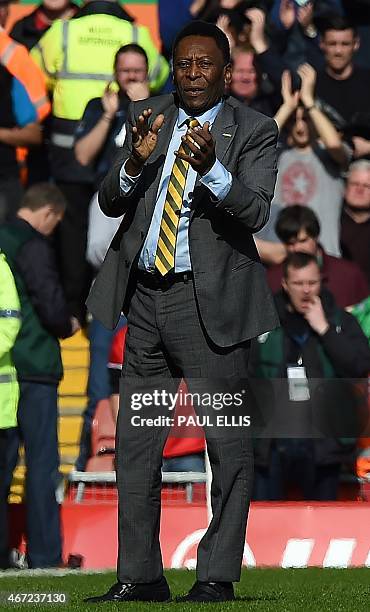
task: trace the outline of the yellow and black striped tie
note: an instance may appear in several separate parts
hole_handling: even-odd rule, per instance
[[[189,165],[189,163],[178,158],[176,158],[172,168],[161,221],[158,244],[154,263],[155,267],[163,276],[175,268],[175,255],[177,234],[186,181]],[[193,128],[199,125],[197,119],[191,118],[188,122],[188,126]],[[188,154],[182,143],[179,148],[179,152]]]

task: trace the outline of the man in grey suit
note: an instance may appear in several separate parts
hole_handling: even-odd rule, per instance
[[[117,479],[119,494],[119,537],[118,582],[105,594],[89,601],[165,601],[171,597],[163,571],[159,539],[161,473],[162,452],[169,428],[167,422],[160,427],[132,427],[132,391],[139,380],[145,389],[168,389],[175,379],[185,377],[190,390],[236,390],[239,380],[246,379],[250,339],[277,326],[278,321],[252,235],[267,223],[276,176],[276,149],[277,129],[274,121],[225,96],[224,89],[231,79],[230,53],[227,37],[215,26],[201,22],[192,22],[179,33],[174,45],[174,79],[176,94],[156,98],[132,104],[128,116],[126,140],[121,154],[103,183],[98,197],[104,214],[114,217],[125,214],[88,301],[89,310],[109,328],[116,324],[122,310],[128,318],[124,368],[121,383],[121,403],[117,431]],[[211,426],[205,428],[212,473],[212,521],[198,548],[197,581],[182,601],[224,601],[234,599],[233,581],[239,581],[253,470],[251,439],[242,428],[234,428],[231,435]],[[163,409],[146,401],[139,416],[153,416]],[[213,417],[212,408],[196,405],[195,412]]]

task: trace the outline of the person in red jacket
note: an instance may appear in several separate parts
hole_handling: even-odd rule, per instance
[[[29,14],[16,21],[10,33],[11,37],[26,47],[29,51],[36,45],[41,37],[50,27],[56,19],[61,19],[65,20],[71,18],[78,11],[78,6],[68,0],[45,0],[40,4]]]

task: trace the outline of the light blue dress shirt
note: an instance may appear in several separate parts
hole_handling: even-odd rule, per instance
[[[169,181],[175,159],[175,152],[181,145],[181,136],[185,135],[187,130],[187,121],[190,117],[180,108],[168,149],[160,180],[155,208],[148,232],[141,251],[138,264],[138,268],[153,272],[163,210]],[[175,258],[175,273],[191,270],[188,236],[191,203],[197,174],[193,168],[189,166],[180,216],[176,243]],[[218,201],[222,201],[231,189],[232,177],[218,159],[207,174],[200,178],[200,182],[208,188]],[[141,176],[133,177],[127,176],[123,165],[120,174],[120,187],[123,195],[127,195],[134,187]],[[202,126],[207,121],[213,124],[223,104],[221,102],[196,118]]]

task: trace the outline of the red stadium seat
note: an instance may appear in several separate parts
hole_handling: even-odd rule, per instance
[[[99,471],[105,472],[114,470],[114,453],[110,452],[115,448],[115,423],[113,418],[109,399],[103,399],[98,403],[92,425],[92,435],[91,439],[92,455],[87,464],[86,471],[94,472]],[[205,447],[204,435],[200,428],[196,427],[192,430],[193,437],[187,437],[185,431],[182,437],[169,437],[164,448],[164,457],[168,458],[186,455],[203,451]],[[192,406],[186,405],[176,409],[177,413],[186,414],[194,414]],[[182,381],[179,387],[186,392],[186,384]]]
[[[115,423],[113,418],[109,399],[104,399],[99,401],[96,410],[92,425],[92,434],[91,438],[92,456],[89,460],[86,467],[86,471],[95,472],[100,471],[105,472],[114,470],[114,452],[108,452],[115,448]]]

